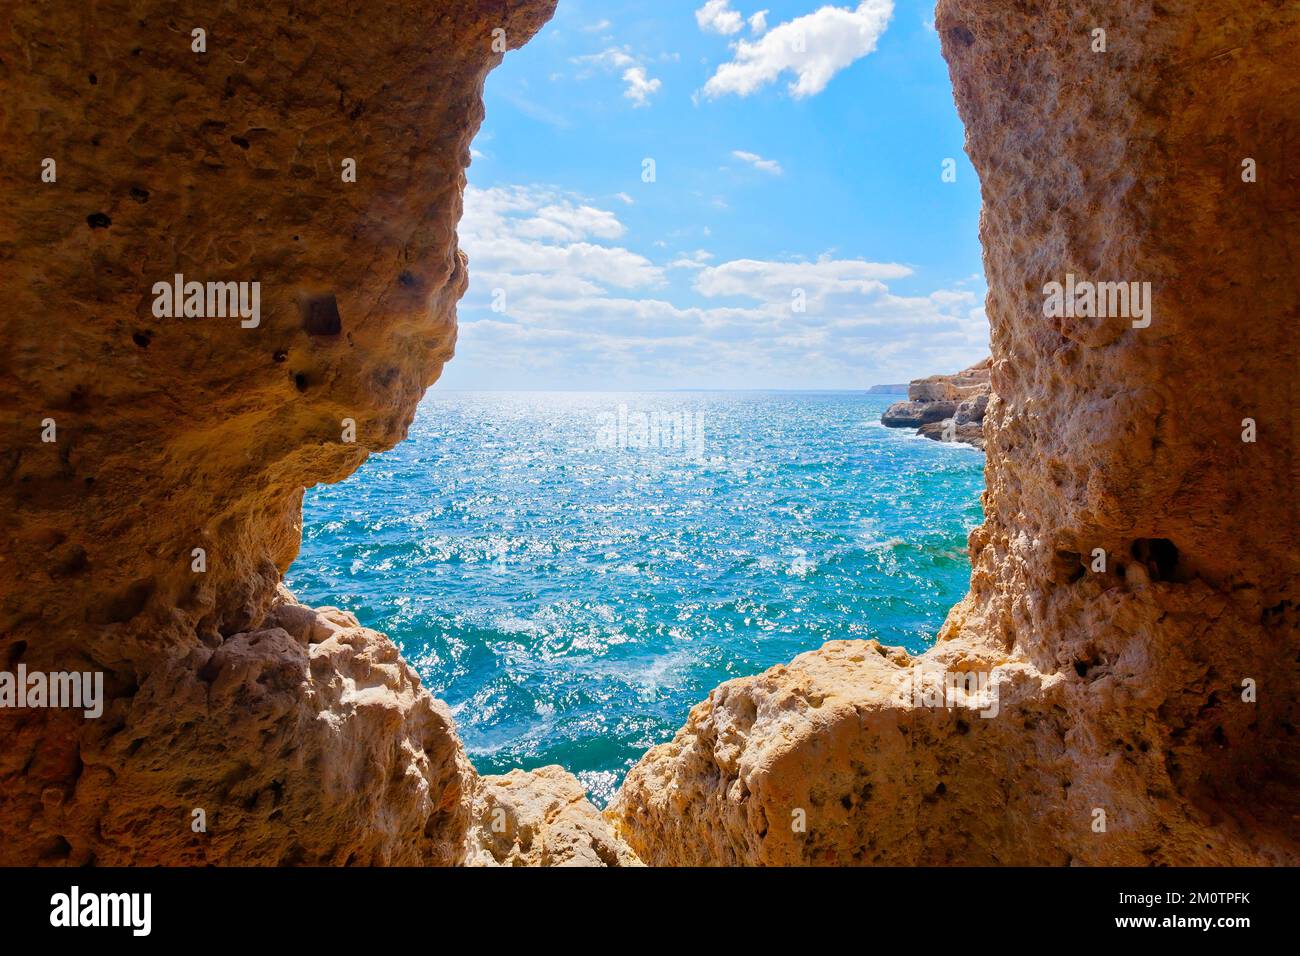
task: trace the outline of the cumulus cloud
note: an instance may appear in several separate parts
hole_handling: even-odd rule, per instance
[[[811,96],[821,92],[835,74],[874,50],[892,15],[893,0],[862,0],[855,9],[827,6],[777,26],[754,41],[740,40],[733,46],[733,59],[720,65],[702,88],[704,95],[712,99],[731,94],[745,97],[775,81],[782,73],[794,74],[787,90],[796,98]]]
[[[595,53],[570,57],[570,62],[579,65],[588,65],[611,69],[623,68],[633,64],[637,61],[627,50],[613,47]]]
[[[963,367],[988,353],[988,326],[982,307],[983,289],[972,281],[915,295],[896,294],[891,284],[917,279],[907,264],[827,257],[805,261],[738,259],[718,262],[707,248],[664,253],[662,265],[620,244],[634,237],[614,213],[581,196],[550,187],[508,186],[486,188],[467,187],[459,242],[470,257],[470,289],[461,304],[458,358],[447,367],[449,385],[524,387],[854,387]],[[505,292],[503,310],[491,308],[497,289]],[[797,291],[803,308],[791,307]]]
[[[705,4],[695,11],[695,18],[700,29],[706,32],[712,32],[724,35],[735,34],[741,30],[744,21],[740,13],[730,8],[730,0],[708,0]]]
[[[600,68],[609,71],[622,70],[621,77],[625,84],[624,97],[632,101],[633,107],[644,107],[649,105],[651,95],[661,88],[661,79],[649,77],[646,69],[626,48],[610,47],[597,53],[571,57],[570,62],[582,66]],[[590,75],[590,71],[578,74],[578,79],[587,79]]]
[[[740,150],[732,150],[732,156],[745,162],[757,169],[775,175],[781,175],[784,171],[777,161],[766,159],[759,155],[751,152]]]
[[[660,89],[661,81],[656,78],[648,78],[646,68],[639,66],[628,68],[624,73],[622,78],[627,85],[623,95],[632,101],[634,107],[644,107],[649,105],[649,97]]]
[[[751,32],[755,34],[763,34],[767,29],[767,25],[766,18],[769,11],[766,9],[755,12],[748,20],[748,22]]]
[[[513,278],[558,273],[596,283],[598,287],[643,288],[663,282],[663,270],[644,257],[624,248],[590,241],[620,237],[625,229],[611,211],[595,209],[551,190],[517,186],[484,189],[468,186],[465,192],[465,209],[459,230],[462,247],[471,255],[476,276],[489,283],[489,288],[506,287]]]

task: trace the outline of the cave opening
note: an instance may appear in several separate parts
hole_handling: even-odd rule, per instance
[[[867,50],[808,100],[775,86],[753,96],[668,96],[710,82],[651,49],[628,49],[565,24],[563,5],[556,19],[491,74],[485,87],[486,121],[471,147],[459,241],[469,260],[469,287],[459,306],[457,354],[422,400],[405,442],[371,460],[343,484],[313,488],[305,500],[302,549],[286,581],[303,602],[342,606],[395,640],[433,694],[449,703],[475,768],[483,774],[556,763],[575,773],[599,805],[648,747],[671,737],[693,705],[730,677],[752,675],[837,639],[872,639],[922,653],[970,584],[967,537],[982,519],[983,455],[951,437],[963,382],[929,384],[926,437],[878,427],[898,383],[973,366],[988,354],[976,176],[965,157],[946,67],[930,23],[893,23],[883,37],[911,59],[881,67]],[[337,333],[336,310],[306,304],[303,328],[313,335]],[[851,157],[889,187],[865,191],[844,159]],[[776,121],[799,129],[798,144],[758,131]],[[715,61],[725,52],[706,30],[694,42]],[[859,101],[865,89],[886,115],[864,119]],[[923,170],[906,160],[920,149],[931,157]],[[567,34],[583,47],[551,49]],[[909,93],[885,97],[900,78]]]

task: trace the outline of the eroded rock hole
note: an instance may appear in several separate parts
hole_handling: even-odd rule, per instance
[[[975,35],[967,26],[958,24],[947,31],[947,35],[950,41],[957,43],[965,47],[970,47],[975,42]]]
[[[310,336],[337,336],[342,332],[341,319],[334,293],[309,297],[302,304],[302,327]]]
[[[1180,556],[1178,548],[1168,538],[1141,538],[1135,540],[1130,549],[1132,556],[1146,567],[1152,581],[1183,581],[1187,579],[1185,568],[1180,566]]]

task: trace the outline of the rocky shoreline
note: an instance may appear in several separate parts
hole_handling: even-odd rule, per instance
[[[907,389],[908,399],[890,405],[880,418],[885,427],[916,428],[919,434],[936,441],[957,441],[984,450],[983,421],[991,390],[991,358],[987,358],[953,375],[938,375],[912,381]]]

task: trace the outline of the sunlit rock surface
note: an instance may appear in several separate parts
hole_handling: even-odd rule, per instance
[[[525,772],[517,769],[505,774],[480,778],[473,809],[474,817],[464,863],[473,866],[640,866],[640,862],[587,799],[584,787],[574,776],[556,765]]]
[[[986,521],[971,535],[972,591],[951,613],[935,648],[917,660],[861,642],[835,642],[761,675],[727,682],[697,706],[672,742],[652,749],[631,772],[607,813],[646,863],[1297,864],[1300,670],[1295,374],[1300,365],[1299,185],[1289,148],[1300,111],[1294,52],[1300,42],[1300,7],[1262,0],[1191,3],[1045,2],[1020,11],[994,0],[940,0],[936,20],[984,197],[982,226],[992,331],[992,397],[988,405]],[[1041,290],[1069,273],[1099,281],[1152,282],[1154,310],[1145,329],[1123,315],[1046,319]],[[998,691],[997,715],[931,704],[906,690],[926,670],[982,672]],[[1091,50],[1097,27],[1107,29],[1106,53]],[[1257,162],[1257,182],[1242,181],[1245,158]],[[1250,418],[1258,440],[1242,441]]]
[[[6,154],[0,169],[0,270],[7,302],[0,333],[0,422],[4,426],[3,545],[0,549],[0,661],[6,669],[104,671],[108,704],[98,720],[67,710],[0,710],[0,863],[457,863],[466,839],[474,780],[445,708],[424,691],[391,642],[342,613],[298,608],[276,585],[298,550],[303,486],[347,477],[368,455],[402,439],[419,399],[453,352],[456,303],[468,279],[456,236],[470,142],[482,119],[481,85],[504,48],[524,44],[552,13],[553,1],[318,3],[297,7],[110,1],[91,4],[11,5],[0,33],[0,135]],[[181,274],[189,281],[260,282],[260,321],[246,328],[238,317],[165,317],[154,312],[153,286]],[[55,160],[56,181],[42,182],[43,159]],[[42,442],[45,420],[54,420],[56,441]],[[193,30],[202,28],[207,50],[196,53]],[[355,161],[355,182],[344,182],[345,159]]]
[[[960,441],[980,449],[984,449],[983,422],[991,390],[991,359],[986,359],[953,375],[938,375],[912,381],[908,388],[908,400],[891,404],[882,415],[881,422],[888,427],[913,427],[921,435],[938,441]]]

